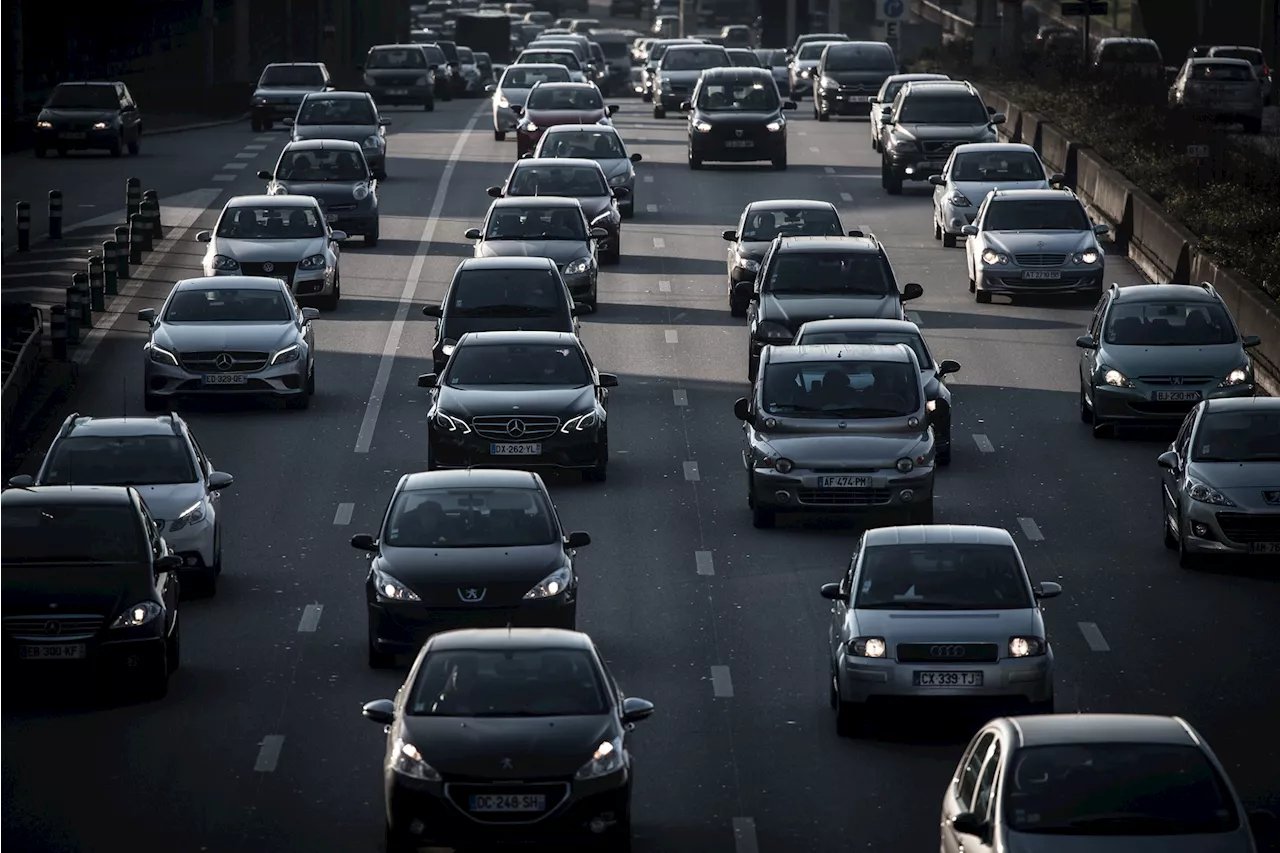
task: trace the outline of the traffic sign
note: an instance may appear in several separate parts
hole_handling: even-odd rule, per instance
[[[905,19],[907,15],[907,9],[905,0],[878,0],[876,8],[877,12],[877,20],[883,22],[892,22],[901,21]]]
[[[895,50],[898,48],[900,36],[900,23],[896,21],[890,21],[885,23],[885,41],[894,46]]]
[[[1109,3],[1105,0],[1072,0],[1072,2],[1061,2],[1060,7],[1060,14],[1066,17],[1097,16],[1109,14]]]
[[[1210,157],[1210,146],[1202,144],[1188,144],[1186,150],[1186,156],[1195,159],[1203,159]]]

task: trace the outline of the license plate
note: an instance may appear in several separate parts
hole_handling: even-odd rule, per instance
[[[870,102],[872,96],[849,95],[851,96],[847,96],[847,101],[853,103],[865,103]]]
[[[818,483],[820,488],[852,488],[867,489],[871,488],[871,478],[866,476],[824,476],[818,478]]]
[[[1249,554],[1271,554],[1280,555],[1280,542],[1257,542],[1249,544]]]
[[[736,148],[741,149],[754,147],[754,140],[730,140],[725,142],[725,148]]]
[[[1198,402],[1201,398],[1201,391],[1156,391],[1154,394],[1155,401],[1174,402]]]
[[[1061,271],[1057,270],[1029,270],[1023,272],[1023,280],[1061,280]]]
[[[540,812],[545,811],[545,794],[505,794],[503,795],[471,795],[470,800],[470,812]]]
[[[59,134],[59,138],[69,140],[82,140],[86,138],[86,133],[82,132],[64,132]]]
[[[332,223],[336,222],[338,218],[337,214],[333,213],[326,213],[325,218],[328,223]]]
[[[913,680],[914,686],[921,687],[983,687],[983,671],[915,671]]]
[[[491,455],[524,456],[536,456],[541,454],[541,447],[540,443],[492,443],[490,446]]]
[[[244,374],[225,373],[227,374],[220,374],[204,375],[203,380],[204,384],[212,386],[231,385],[238,385],[245,384],[246,378]]]
[[[19,649],[20,658],[26,660],[63,660],[82,659],[86,657],[86,644],[42,644],[40,645],[22,645]]]
[[[386,94],[393,96],[403,96],[408,94],[408,90],[404,89],[390,89]]]

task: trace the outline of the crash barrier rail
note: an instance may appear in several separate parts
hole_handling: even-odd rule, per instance
[[[926,0],[914,0],[911,9],[917,18],[921,20],[941,25],[944,36],[948,34],[958,39],[967,39],[972,37],[975,26],[974,22],[946,9],[940,4]]]
[[[18,315],[17,322],[4,328],[2,353],[3,365],[3,381],[0,417],[7,430],[12,421],[19,404],[38,372],[44,329],[43,313],[34,306],[13,311]]]

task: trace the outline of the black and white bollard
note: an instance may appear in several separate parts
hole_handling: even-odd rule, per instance
[[[129,230],[128,226],[116,226],[115,231],[116,259],[116,273],[119,280],[128,280],[130,276],[130,251]]]
[[[73,285],[75,289],[82,329],[89,329],[93,327],[94,321],[90,299],[89,278],[87,273],[74,273],[73,278]]]
[[[114,240],[103,241],[102,248],[104,294],[110,297],[118,294],[117,263],[117,245]]]
[[[144,251],[151,251],[151,236],[140,213],[136,213],[129,217],[129,261],[131,265],[137,265],[142,263],[142,255]]]
[[[50,332],[51,354],[53,359],[59,361],[66,361],[68,357],[68,331],[67,310],[65,305],[53,305],[50,309]]]
[[[48,194],[48,232],[51,239],[62,239],[63,233],[63,193],[58,190],[51,190]]]
[[[99,255],[93,255],[88,258],[88,283],[90,294],[91,312],[105,312],[104,258]]]
[[[126,180],[126,219],[131,218],[134,214],[138,213],[142,198],[140,179],[131,177]]]
[[[66,288],[66,303],[65,308],[67,320],[67,339],[69,344],[77,346],[80,342],[80,311],[79,294],[74,284]]]
[[[17,248],[18,252],[26,252],[30,250],[30,230],[31,226],[29,202],[19,201],[16,206]]]
[[[154,206],[154,211],[153,228],[152,232],[155,240],[163,240],[165,236],[162,220],[161,211],[157,190],[148,190],[143,193],[143,204],[150,203]]]
[[[140,214],[143,218],[143,223],[150,241],[148,250],[154,247],[156,240],[156,224],[159,218],[159,211],[158,204],[154,202],[144,200],[141,204],[140,209]]]

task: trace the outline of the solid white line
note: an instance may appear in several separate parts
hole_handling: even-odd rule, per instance
[[[246,151],[242,151],[234,155],[236,159],[255,159],[258,155],[255,153]]]
[[[810,146],[810,151],[814,153],[818,153],[820,152],[820,148],[816,146]]]
[[[671,344],[678,344],[678,331],[674,329],[667,329],[665,332],[666,343]]]
[[[216,174],[210,179],[214,182],[233,182],[238,176],[234,174]]]
[[[980,452],[985,453],[993,453],[995,449],[988,436],[984,434],[973,434],[973,438]]]
[[[798,135],[801,136],[808,136],[807,132],[803,131],[798,131]]]
[[[301,633],[312,633],[316,632],[323,610],[323,605],[318,604],[310,604],[305,607],[297,629]]]
[[[644,175],[643,178],[643,182],[648,183],[653,183],[655,178],[651,175]]]
[[[679,406],[688,406],[688,397],[686,389],[673,389],[673,397],[674,405]]]
[[[754,820],[749,817],[734,817],[732,821],[735,849],[735,853],[759,853]]]
[[[847,192],[841,192],[840,195],[842,201],[847,202],[852,202],[852,195]]]
[[[655,249],[665,249],[665,240],[661,237],[653,237],[653,244]]]
[[[667,280],[659,280],[658,285],[660,292],[671,292],[671,282]]]
[[[433,203],[419,240],[400,298],[395,318],[388,333],[373,386],[366,405],[366,410],[357,436],[354,452],[368,454],[410,306],[415,296],[426,258],[429,252],[453,175],[471,134],[481,117],[481,112],[476,112],[471,118],[457,140],[440,178]]]
[[[658,206],[655,204],[646,204],[646,211],[649,213],[658,213]]]
[[[343,526],[350,524],[354,509],[354,503],[350,502],[338,503],[333,522],[334,525]]]
[[[1019,517],[1018,521],[1024,533],[1029,540],[1034,541],[1043,541],[1044,537],[1033,518],[1025,517]]]
[[[710,666],[714,697],[719,698],[732,698],[734,694],[730,674],[729,667],[725,666]]]
[[[918,312],[912,311],[908,312],[908,318],[910,321],[918,326],[923,326],[922,320]]]
[[[263,738],[254,768],[255,772],[272,772],[276,769],[285,737],[281,735],[268,735]]]
[[[223,169],[229,171],[237,171],[246,169],[249,164],[244,162],[239,162],[237,163],[232,163],[224,164]]]
[[[263,151],[268,147],[264,144],[251,144],[244,146],[244,151]]]
[[[697,574],[707,576],[711,576],[715,574],[713,560],[713,555],[711,551],[695,551],[695,557]]]
[[[1110,651],[1109,645],[1106,641],[1096,623],[1088,622],[1079,622],[1078,626],[1087,643],[1092,651],[1099,652],[1106,652]]]
[[[825,166],[824,169],[825,173],[830,174],[835,174],[835,168],[831,166]]]
[[[687,481],[699,481],[700,478],[697,461],[685,461],[683,464],[684,476]]]

